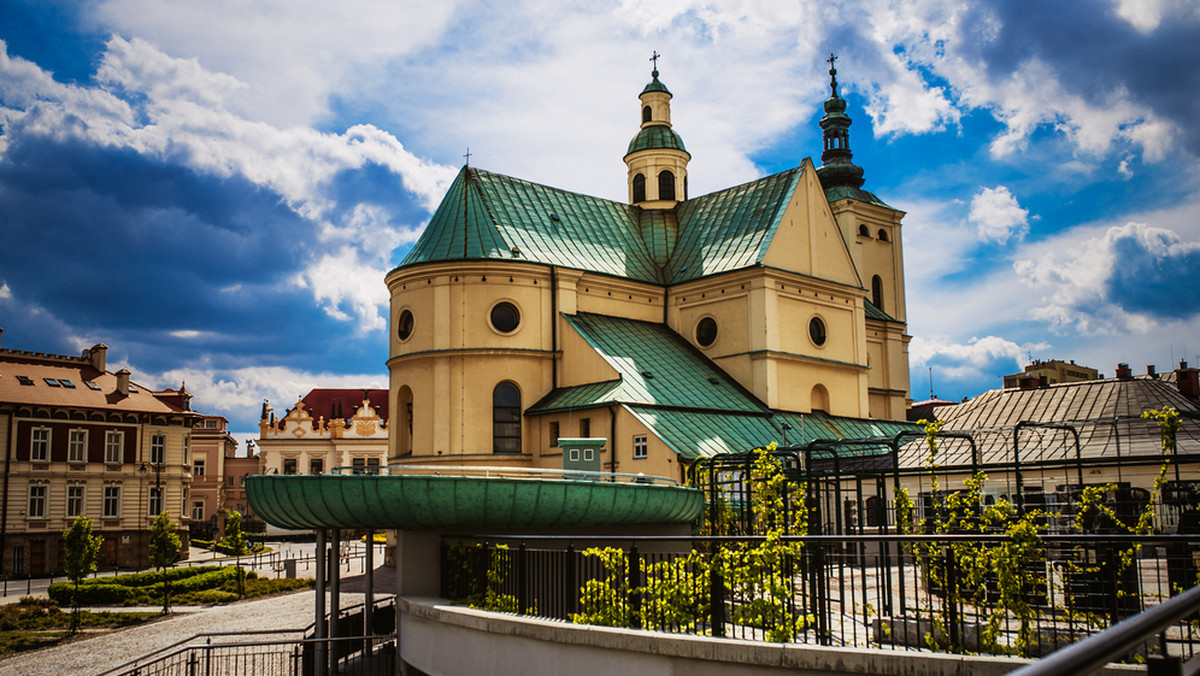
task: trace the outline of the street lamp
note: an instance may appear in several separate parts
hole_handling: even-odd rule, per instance
[[[782,423],[783,441],[783,445],[786,449],[788,447],[787,432],[793,429],[791,425],[787,423]]]

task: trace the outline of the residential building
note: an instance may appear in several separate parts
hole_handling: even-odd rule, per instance
[[[632,112],[634,135],[626,151],[628,202],[600,199],[464,165],[412,251],[386,278],[391,295],[390,386],[391,454],[397,462],[561,466],[560,437],[604,437],[604,470],[680,477],[696,457],[787,441],[891,433],[904,418],[909,386],[900,212],[863,188],[863,169],[852,163],[845,101],[837,93],[836,71],[831,68],[831,95],[825,103],[823,166],[804,159],[793,169],[699,197],[689,195],[689,153],[671,123],[671,94],[654,69]]]
[[[320,388],[312,390],[278,419],[269,403],[264,403],[260,423],[258,467],[261,473],[299,474],[322,474],[339,467],[355,468],[361,471],[375,471],[388,463],[388,391],[379,389],[340,389]]]
[[[1028,388],[1035,388],[1041,385],[1051,385],[1061,383],[1089,381],[1098,379],[1100,375],[1096,369],[1076,364],[1074,360],[1067,362],[1059,360],[1036,360],[1027,365],[1022,373],[1003,376],[1004,388],[1011,388],[1021,387]]]
[[[187,548],[191,474],[191,429],[200,416],[190,411],[190,395],[184,387],[156,392],[133,381],[129,370],[107,371],[107,346],[98,343],[77,357],[0,348],[0,455],[3,459],[3,483],[0,489],[0,572],[6,575],[39,575],[63,571],[64,559],[61,534],[80,515],[92,518],[94,532],[105,539],[99,555],[100,566],[141,567],[147,566],[150,525],[157,514],[166,510],[178,525],[185,553]]]
[[[227,507],[226,480],[226,462],[236,454],[237,442],[228,431],[228,420],[222,416],[205,415],[198,421],[192,432],[192,486],[189,514],[192,530],[207,539],[219,526],[221,512]]]

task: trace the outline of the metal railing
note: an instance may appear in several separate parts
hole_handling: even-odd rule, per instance
[[[1044,656],[1161,603],[1196,584],[1200,536],[1043,536],[1041,549],[1022,561],[1018,575],[1003,578],[976,562],[1013,544],[1002,535],[868,535],[864,536],[726,537],[630,537],[608,540],[561,536],[446,539],[443,543],[442,596],[484,608],[582,622],[746,639],[936,652]],[[1167,627],[1146,653],[1191,657],[1200,645],[1199,625],[1184,623]],[[601,555],[586,550],[591,547],[612,547]]]
[[[548,468],[490,466],[411,465],[390,465],[382,467],[359,467],[343,466],[333,468],[330,473],[341,475],[383,474],[389,476],[427,476],[532,479],[557,479],[611,483],[628,483],[676,486],[680,483],[668,477],[611,472]]]

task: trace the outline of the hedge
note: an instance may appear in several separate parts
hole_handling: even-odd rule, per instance
[[[148,571],[140,573],[132,573],[107,577],[96,577],[88,579],[81,584],[110,584],[131,587],[143,587],[166,581],[175,581],[212,572],[222,569],[221,565],[201,566],[172,568],[156,571]]]
[[[77,600],[80,605],[102,605],[122,603],[137,596],[140,591],[136,588],[114,584],[94,583],[79,586]],[[55,582],[48,587],[48,596],[62,607],[70,607],[72,603],[72,595],[74,591],[74,584],[70,582]]]

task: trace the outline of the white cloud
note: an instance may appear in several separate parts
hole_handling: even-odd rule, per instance
[[[1075,229],[1042,244],[1014,262],[1014,271],[1024,284],[1043,294],[1030,315],[1056,328],[1088,333],[1114,334],[1119,333],[1146,334],[1162,326],[1162,318],[1171,316],[1173,308],[1189,308],[1195,305],[1185,295],[1174,301],[1162,296],[1163,288],[1188,288],[1195,280],[1200,243],[1183,241],[1175,231],[1134,222],[1119,226]]]
[[[1028,231],[1028,211],[1020,206],[1017,200],[1005,186],[999,186],[995,188],[984,188],[972,198],[968,220],[976,226],[978,236],[983,241],[1004,244],[1010,239],[1021,240]]]
[[[972,380],[994,376],[997,368],[1002,370],[1008,368],[1019,369],[1025,361],[1030,350],[1046,349],[1046,344],[1020,345],[1011,340],[996,336],[972,337],[961,344],[948,336],[915,336],[909,345],[910,367],[926,367],[934,363],[935,376],[952,380]]]
[[[11,290],[7,283],[0,283],[0,300],[6,301],[10,301],[14,298]]]
[[[263,400],[267,399],[279,415],[312,389],[320,387],[335,388],[387,388],[389,377],[385,374],[334,374],[326,372],[307,372],[278,367],[251,367],[227,370],[192,367],[168,370],[164,372],[141,374],[131,366],[136,380],[154,388],[179,387],[182,382],[193,395],[192,409],[202,413],[222,415],[232,421],[232,429],[243,433],[256,429]]]
[[[5,139],[42,136],[59,140],[78,139],[104,146],[128,148],[144,155],[183,164],[195,170],[223,177],[236,176],[276,192],[301,217],[322,221],[336,203],[336,197],[327,193],[329,181],[340,172],[375,164],[392,170],[426,209],[435,207],[456,172],[413,155],[392,135],[371,125],[354,125],[338,135],[301,127],[282,128],[236,115],[225,108],[226,99],[246,86],[227,74],[207,72],[196,60],[171,57],[141,38],[127,39],[115,36],[109,40],[97,73],[97,88],[59,84],[37,66],[0,50],[0,94],[7,105],[0,120]],[[387,303],[381,280],[391,251],[397,244],[415,240],[420,224],[392,225],[380,214],[369,214],[365,205],[356,206],[346,223],[324,223],[331,239],[343,245],[334,255],[319,258],[303,273],[316,301],[337,318],[358,321],[360,330],[383,328],[378,308]],[[372,285],[363,281],[366,275],[375,275]]]

